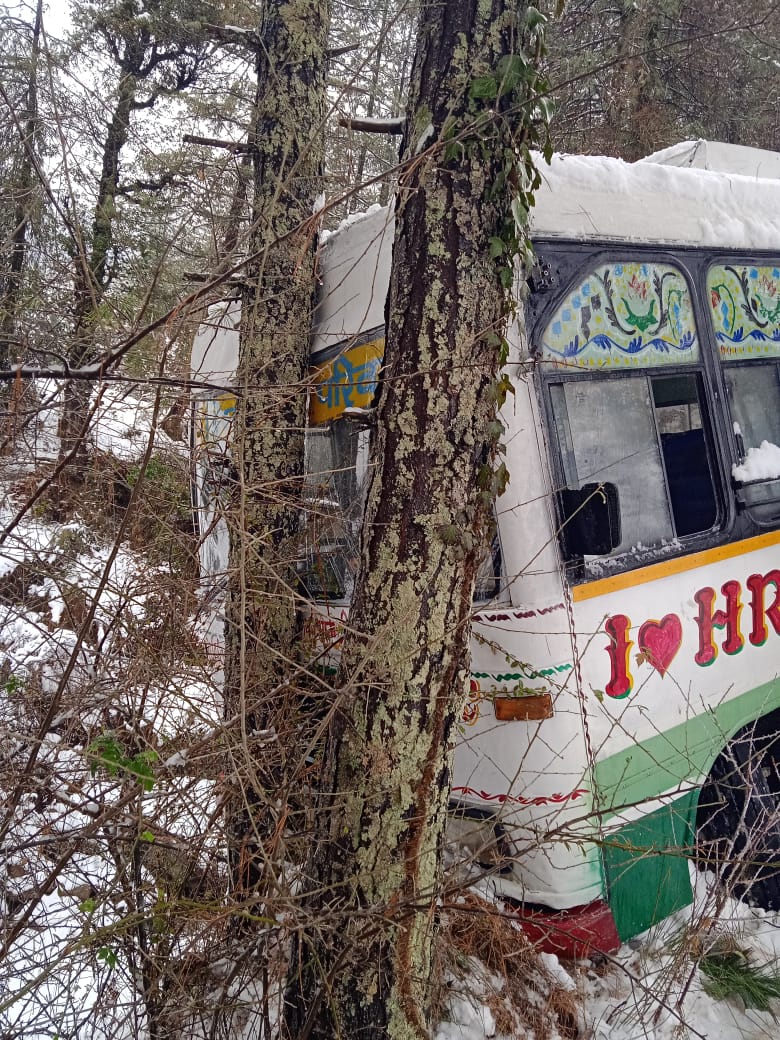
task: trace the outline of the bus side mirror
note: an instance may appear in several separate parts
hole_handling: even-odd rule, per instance
[[[564,488],[559,494],[562,519],[562,537],[565,557],[569,559],[577,557],[607,555],[619,545],[622,538],[618,490],[615,484],[607,482],[585,484],[581,489]]]

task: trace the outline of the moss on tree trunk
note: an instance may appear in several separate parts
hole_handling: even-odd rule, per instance
[[[511,213],[517,144],[522,140],[524,83],[515,75],[510,90],[503,73],[521,66],[505,57],[520,52],[523,12],[498,0],[452,0],[423,6],[404,144],[405,167],[396,201],[396,233],[388,308],[386,357],[378,409],[359,576],[344,645],[336,711],[325,754],[319,814],[323,832],[310,864],[312,930],[299,936],[289,991],[288,1035],[403,1040],[430,1035],[431,962],[453,732],[466,691],[473,589],[477,567],[489,543],[493,495],[502,479],[497,459],[497,405],[504,391],[499,375],[502,336],[508,317],[507,291],[517,236]]]
[[[297,635],[296,569],[307,396],[306,379],[315,288],[314,263],[315,231],[311,204],[321,189],[325,58],[328,11],[326,0],[275,0],[264,5],[254,124],[250,140],[254,164],[254,194],[248,286],[243,300],[233,452],[237,481],[232,515],[226,663],[226,717],[240,720],[231,745],[232,769],[236,784],[230,819],[232,873],[236,900],[258,898],[266,856],[274,857],[273,843],[285,811],[286,735],[296,723],[294,696],[289,685]]]

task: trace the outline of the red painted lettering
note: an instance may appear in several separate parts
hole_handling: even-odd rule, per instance
[[[713,663],[719,652],[714,640],[714,629],[726,629],[726,636],[721,645],[725,653],[732,655],[740,651],[745,643],[740,631],[739,624],[742,607],[740,600],[741,587],[737,581],[728,581],[722,586],[721,590],[726,600],[725,610],[713,610],[717,592],[711,587],[702,588],[695,594],[694,599],[699,606],[699,613],[696,620],[699,630],[699,649],[694,659],[699,666],[707,666]]]
[[[770,621],[775,632],[780,634],[780,570],[774,569],[762,576],[755,574],[748,576],[746,584],[751,593],[752,627],[749,637],[750,643],[756,646],[764,645],[768,636],[766,618]],[[765,606],[764,597],[765,591],[768,585],[773,585],[775,590],[773,601],[769,606]]]
[[[610,679],[605,688],[606,694],[613,698],[624,698],[632,691],[633,681],[629,668],[629,652],[633,642],[627,637],[631,626],[630,619],[626,616],[621,614],[608,618],[605,623],[605,630],[610,639],[606,649],[610,659],[611,671]]]

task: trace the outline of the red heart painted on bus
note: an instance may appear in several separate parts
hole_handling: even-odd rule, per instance
[[[637,639],[638,647],[648,661],[663,678],[680,647],[682,642],[682,627],[679,617],[674,614],[668,614],[659,621],[649,620],[640,627]]]

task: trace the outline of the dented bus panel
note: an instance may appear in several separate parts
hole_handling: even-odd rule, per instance
[[[470,689],[462,708],[453,772],[454,835],[474,846],[498,893],[525,905],[535,935],[554,912],[551,947],[574,953],[592,946],[608,949],[691,900],[689,864],[739,817],[764,821],[755,877],[735,879],[767,906],[780,906],[780,883],[769,869],[780,829],[766,814],[780,796],[780,754],[773,749],[780,703],[780,182],[759,174],[780,169],[773,154],[698,143],[633,164],[600,157],[556,157],[543,171],[532,226],[536,263],[523,277],[521,317],[509,331],[511,394],[501,412],[510,482],[496,504],[497,538],[480,571],[475,596]],[[372,405],[381,373],[393,230],[391,212],[378,208],[329,237],[320,249],[321,295],[313,332],[307,466],[307,546],[299,570],[310,597],[307,636],[327,667],[337,667],[340,626],[347,617],[358,557]],[[224,396],[206,390],[195,403],[196,486],[205,544],[217,537],[219,510],[210,440],[226,446]],[[758,764],[739,785],[723,783],[724,763],[742,757],[748,741]],[[215,338],[235,343],[236,309],[213,318]],[[201,374],[209,369],[206,330],[198,354]],[[205,570],[214,573],[221,549],[212,543]]]

